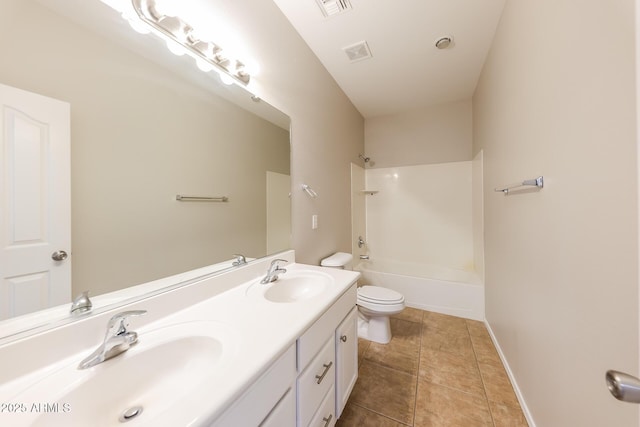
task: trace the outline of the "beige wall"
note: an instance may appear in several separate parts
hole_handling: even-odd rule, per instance
[[[291,117],[292,125],[292,199],[293,244],[298,262],[318,264],[322,258],[336,251],[351,252],[350,162],[359,162],[358,156],[364,149],[364,120],[320,62],[313,54],[273,2],[261,0],[248,0],[241,2],[224,2],[228,14],[237,24],[237,30],[245,36],[245,41],[254,49],[260,70],[253,83],[255,92]],[[315,200],[310,198],[300,189],[303,182],[309,185],[319,194]],[[317,213],[319,226],[317,230],[311,229],[311,216]]]
[[[634,4],[632,0],[598,1],[542,0],[536,1],[508,0],[473,100],[474,152],[484,150],[484,187],[486,263],[486,317],[537,426],[638,426],[638,406],[620,403],[611,397],[604,383],[605,370],[614,368],[638,375],[638,233],[634,63]],[[494,187],[538,176],[545,175],[545,188],[541,191],[506,196],[492,191]]]
[[[365,123],[365,144],[366,156],[371,157],[371,163],[366,167],[387,167],[441,163],[472,160],[472,110],[471,99],[397,114],[367,119]]]

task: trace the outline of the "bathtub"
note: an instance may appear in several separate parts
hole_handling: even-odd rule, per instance
[[[484,288],[481,278],[474,272],[435,265],[411,263],[406,263],[388,260],[369,260],[361,262],[353,269],[362,273],[358,284],[381,286],[392,289],[404,295],[406,306],[476,320],[484,320]]]

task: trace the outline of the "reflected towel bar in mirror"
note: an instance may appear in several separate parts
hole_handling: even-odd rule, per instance
[[[212,197],[194,196],[190,196],[176,195],[176,200],[185,202],[189,201],[202,202],[228,202],[229,200],[227,196]]]

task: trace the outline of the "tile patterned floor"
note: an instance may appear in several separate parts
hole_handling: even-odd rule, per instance
[[[406,426],[425,427],[472,427],[476,426],[497,427],[527,427],[527,423],[497,352],[483,323],[411,308],[407,308],[400,314],[391,319],[393,338],[389,344],[383,345],[359,339],[359,377],[342,416],[337,422],[336,427],[402,427]]]

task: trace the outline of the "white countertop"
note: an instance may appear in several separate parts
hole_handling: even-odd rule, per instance
[[[215,366],[213,373],[193,390],[194,394],[181,400],[179,410],[162,416],[161,424],[156,419],[152,425],[197,425],[212,422],[236,399],[328,309],[360,277],[357,272],[291,263],[284,267],[291,272],[311,270],[330,275],[335,283],[317,296],[293,303],[275,303],[260,297],[261,290],[253,287],[266,285],[255,284],[263,277],[272,258],[266,258],[240,269],[165,293],[60,329],[44,333],[0,348],[0,358],[5,369],[11,369],[12,363],[31,362],[23,373],[18,369],[13,377],[5,374],[0,380],[0,403],[22,403],[29,405],[34,402],[21,402],[21,396],[34,396],[32,391],[27,394],[20,393],[31,385],[31,390],[38,390],[37,380],[59,370],[73,368],[102,341],[107,320],[115,313],[126,310],[148,310],[148,315],[131,320],[131,330],[138,332],[141,346],[146,333],[171,325],[196,321],[214,322],[223,326],[235,338],[224,349],[230,356],[225,362]],[[28,425],[41,414],[13,414],[0,411],[0,425]],[[88,344],[72,346],[70,354],[53,351],[54,356],[47,359],[46,354],[51,345],[61,346],[67,340],[86,340]],[[132,357],[137,350],[135,346],[120,356],[84,371],[75,370],[70,375],[91,375],[99,372],[101,367],[119,358]],[[57,402],[62,391],[41,387],[37,394],[38,402]],[[64,414],[57,414],[51,421],[59,418],[62,426]],[[132,421],[127,425],[146,425],[141,417],[142,424]],[[180,384],[175,384],[176,390],[180,390]]]

